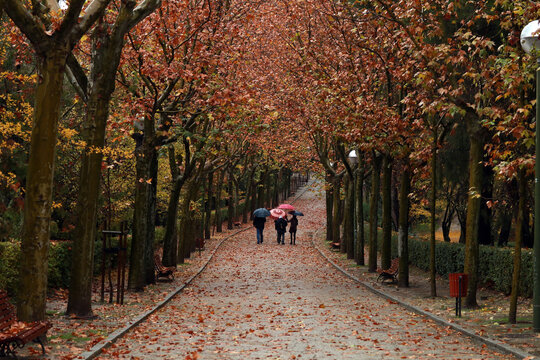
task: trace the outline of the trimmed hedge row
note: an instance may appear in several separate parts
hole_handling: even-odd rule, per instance
[[[480,283],[507,294],[511,293],[511,288],[513,265],[513,254],[514,252],[512,248],[502,248],[490,246],[480,245],[479,252],[479,274]],[[465,251],[465,244],[443,242],[437,241],[435,255],[436,269],[436,273],[447,278],[449,273],[463,272]],[[410,263],[425,271],[429,271],[429,241],[413,238],[409,238],[409,255]],[[520,296],[532,297],[533,289],[533,255],[532,250],[522,249],[522,263],[520,281]],[[397,256],[397,239],[393,239],[393,256]]]
[[[56,288],[64,288],[69,286],[71,262],[71,242],[55,242],[50,245],[49,253],[48,276],[48,286]],[[19,274],[20,252],[20,243],[16,242],[0,242],[0,289],[6,290],[10,296],[15,297],[17,294]]]

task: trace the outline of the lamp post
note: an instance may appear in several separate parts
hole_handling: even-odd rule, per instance
[[[533,328],[535,332],[540,332],[540,184],[539,180],[540,174],[540,132],[538,128],[540,123],[540,111],[539,107],[540,101],[540,41],[539,37],[540,27],[540,22],[536,20],[526,25],[521,32],[520,40],[522,48],[529,54],[536,56],[538,65],[536,72],[536,105],[535,154],[536,158],[535,163],[535,173],[534,192],[535,196],[534,219],[534,236],[533,255],[534,259],[533,264],[533,277],[534,281],[533,296]]]
[[[352,183],[350,188],[351,190],[352,212],[351,217],[352,215],[353,239],[353,255],[356,259],[356,255],[357,237],[356,201],[357,194],[355,190],[357,178],[356,173],[356,167],[358,163],[358,158],[356,150],[352,149],[348,154],[348,160],[353,172]]]

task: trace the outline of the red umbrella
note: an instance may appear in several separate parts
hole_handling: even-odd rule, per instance
[[[295,210],[295,209],[292,205],[288,204],[282,204],[278,206],[278,209],[289,210]]]
[[[285,217],[286,215],[285,211],[281,209],[277,208],[278,209],[274,209],[270,210],[271,217],[276,219],[280,217]]]

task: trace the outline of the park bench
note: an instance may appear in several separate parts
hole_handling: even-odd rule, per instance
[[[161,259],[161,255],[160,253],[156,253],[155,255],[154,253],[154,259],[156,275],[156,280],[157,280],[162,277],[170,280],[174,280],[174,273],[176,270],[176,268],[171,266],[172,267],[167,267],[163,265]]]
[[[379,268],[376,270],[379,274],[378,278],[377,279],[377,283],[380,279],[383,283],[385,279],[386,280],[392,280],[392,282],[396,282],[399,269],[399,257],[395,258],[391,261],[391,263],[390,268],[386,269]]]
[[[9,301],[7,294],[4,290],[0,290],[0,358],[7,357],[11,357],[16,358],[15,349],[24,347],[28,343],[32,341],[41,344],[43,356],[45,353],[45,348],[41,339],[52,325],[48,321],[27,322],[19,322],[16,316],[14,307]]]

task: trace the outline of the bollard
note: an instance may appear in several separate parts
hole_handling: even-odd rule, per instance
[[[458,296],[456,299],[456,316],[461,317],[461,309],[462,285],[462,276],[461,274],[458,278]]]

